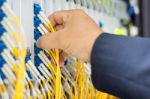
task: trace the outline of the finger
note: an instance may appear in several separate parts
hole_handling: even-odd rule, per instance
[[[60,66],[63,66],[64,65],[64,61],[65,61],[64,57],[60,54],[59,56],[59,60]]]
[[[53,26],[64,24],[68,16],[68,15],[67,11],[60,11],[53,13],[50,17],[49,15],[49,19]]]
[[[39,38],[38,42],[37,40],[37,45],[39,48],[46,49],[50,49],[57,48],[61,49],[62,44],[61,46],[62,43],[60,42],[62,42],[60,38],[64,38],[60,36],[62,36],[62,33],[64,33],[64,30],[61,30],[53,33],[48,33]]]
[[[65,27],[62,25],[57,25],[55,28],[56,31],[63,29]]]

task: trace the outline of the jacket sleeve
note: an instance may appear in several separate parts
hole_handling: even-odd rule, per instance
[[[94,86],[99,90],[119,97],[125,99],[150,99],[150,39],[146,38],[141,38],[137,37],[133,38],[131,37],[119,36],[111,34],[103,33],[103,34],[99,36],[95,42],[92,52],[91,56],[92,72],[92,81]]]

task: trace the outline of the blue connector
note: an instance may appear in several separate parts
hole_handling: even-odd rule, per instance
[[[31,75],[30,71],[26,70],[28,71],[26,71],[29,78],[32,79],[32,75]]]
[[[6,16],[4,12],[0,9],[0,21],[2,21],[5,16]]]
[[[38,67],[39,67],[42,62],[38,56],[35,56],[35,57],[34,61],[35,59],[34,63],[35,61],[35,66]]]
[[[37,29],[34,29],[34,40],[36,40],[36,41],[40,38],[41,34]]]
[[[0,53],[4,52],[3,51],[6,47],[6,45],[2,42],[4,41],[0,40]]]
[[[99,21],[99,27],[102,28],[103,28],[103,24],[104,25],[102,21]]]
[[[2,71],[0,69],[0,77],[3,81],[4,79],[5,81],[6,77]]]
[[[0,65],[1,63],[0,68],[2,68],[5,63],[6,65],[6,63],[2,56],[0,56]]]
[[[1,37],[4,33],[5,32],[6,32],[5,28],[0,24],[0,35]]]
[[[68,60],[65,60],[64,62],[64,66],[66,66],[68,64]]]
[[[36,27],[36,28],[42,23],[40,19],[36,16],[34,16],[34,27]]]
[[[133,6],[130,6],[128,9],[128,14],[131,15],[135,15],[135,10]]]
[[[0,0],[0,8],[4,3],[5,2],[7,1],[5,0]]]
[[[43,49],[38,48],[35,43],[34,45],[34,51],[36,55]]]
[[[36,15],[40,13],[41,9],[40,5],[35,3],[34,6],[34,14]]]
[[[1,69],[5,63],[6,65],[6,63],[2,56],[0,56],[0,65],[1,63],[0,67]],[[0,68],[0,78],[2,78],[3,81],[6,77],[2,71],[1,70]]]
[[[29,60],[31,60],[30,57],[30,55],[27,55],[25,59],[26,64]]]

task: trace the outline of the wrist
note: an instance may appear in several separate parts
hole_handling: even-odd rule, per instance
[[[102,35],[101,34],[104,32],[99,28],[98,30],[94,32],[90,38],[89,45],[88,44],[89,49],[87,53],[88,53],[88,59],[87,59],[90,63],[91,59],[91,56],[93,48],[98,37]]]

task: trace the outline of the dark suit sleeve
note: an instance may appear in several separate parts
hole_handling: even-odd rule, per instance
[[[101,91],[106,92],[124,99],[150,99],[150,39],[146,38],[142,38],[136,37],[135,38],[122,36],[118,36],[110,34],[104,33],[98,37],[94,45],[93,50],[91,55],[92,73],[92,80],[93,84],[97,89]]]

